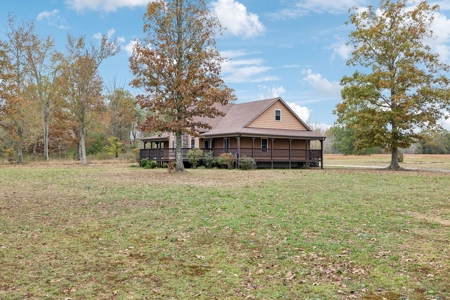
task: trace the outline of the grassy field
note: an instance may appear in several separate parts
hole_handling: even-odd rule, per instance
[[[450,173],[412,171],[398,172],[367,169],[326,168],[322,170],[190,170],[185,174],[170,174],[164,169],[149,170],[133,167],[128,163],[93,162],[87,167],[62,162],[49,164],[31,164],[20,166],[0,165],[0,299],[381,299],[450,299]]]
[[[362,156],[355,156],[351,155],[347,156],[338,154],[334,155],[324,155],[324,165],[367,166],[385,168],[389,166],[391,158],[391,154],[381,154]],[[401,167],[407,169],[437,170],[445,170],[450,171],[450,155],[432,155],[410,154],[404,154],[404,161],[400,163]]]

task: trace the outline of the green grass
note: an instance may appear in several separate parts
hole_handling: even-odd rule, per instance
[[[347,156],[339,154],[324,154],[324,164],[330,166],[361,166],[385,168],[389,166],[391,158],[391,154],[385,154],[363,155],[359,156],[349,155]],[[432,154],[404,154],[404,161],[399,163],[402,168],[408,169],[431,170],[443,170],[450,171],[450,155]]]
[[[147,170],[121,165],[99,165],[84,167],[72,165],[0,166],[0,299],[322,299],[401,299],[450,299],[450,228],[449,173],[375,171],[371,170],[262,170],[248,171],[226,170],[191,170],[186,174],[169,174],[163,169]]]

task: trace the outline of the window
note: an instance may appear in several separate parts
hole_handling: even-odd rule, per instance
[[[176,148],[176,141],[174,138],[172,141],[172,148]]]
[[[209,145],[209,140],[205,140],[204,143],[204,147],[205,149],[209,149],[210,148]]]
[[[277,109],[275,111],[275,121],[281,121],[281,110]]]
[[[268,139],[266,138],[262,138],[261,141],[261,148],[262,152],[267,152],[268,146]]]
[[[195,148],[195,138],[191,138],[191,148]]]
[[[224,151],[227,152],[228,152],[228,149],[230,145],[230,139],[228,138],[224,138]]]

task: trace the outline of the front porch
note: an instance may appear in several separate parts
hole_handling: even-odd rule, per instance
[[[281,149],[259,148],[201,148],[205,154],[207,152],[212,152],[214,156],[218,156],[223,153],[231,153],[238,159],[243,156],[252,157],[258,165],[272,168],[280,166],[285,166],[289,168],[296,167],[319,167],[323,168],[323,154],[322,150],[308,149]],[[176,161],[176,148],[152,148],[150,149],[140,149],[140,159],[147,159],[156,161],[159,164],[170,161]],[[187,152],[192,148],[182,148],[182,156],[184,161],[187,162]]]

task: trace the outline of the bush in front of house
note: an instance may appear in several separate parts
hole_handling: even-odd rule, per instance
[[[255,169],[256,165],[256,163],[254,159],[252,157],[242,156],[239,160],[240,168],[243,170]]]
[[[222,166],[227,166],[228,169],[232,169],[235,161],[235,157],[232,154],[228,153],[223,153],[219,155],[219,159],[218,160],[219,164],[224,165]]]
[[[196,168],[199,162],[202,158],[203,156],[203,152],[201,149],[197,148],[192,148],[194,149],[190,149],[187,153],[187,157],[189,162],[192,166],[192,168]]]
[[[141,167],[142,167],[146,169],[153,169],[157,167],[157,165],[156,161],[149,161],[149,160],[145,158],[143,159],[142,159],[140,163]]]
[[[149,161],[149,160],[145,158],[140,161],[140,165],[143,169],[144,168],[148,165]]]
[[[207,169],[208,168],[212,168],[214,165],[214,156],[213,152],[209,151],[211,152],[204,153],[203,160],[203,162]]]
[[[148,169],[153,169],[157,168],[157,162],[152,160],[151,162],[150,160],[145,168]]]

